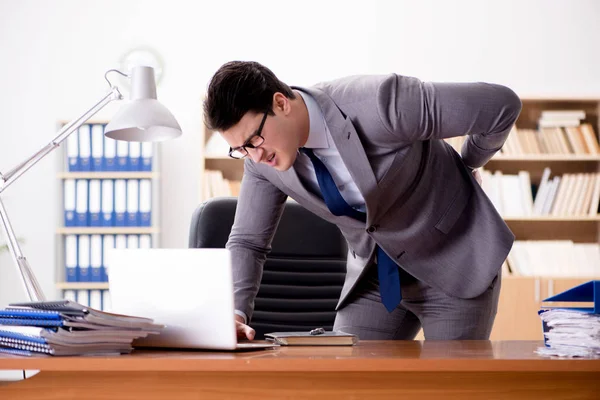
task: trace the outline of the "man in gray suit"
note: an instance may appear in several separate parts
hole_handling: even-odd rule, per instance
[[[289,87],[258,62],[233,62],[223,65],[212,78],[204,105],[206,126],[220,132],[231,147],[229,156],[247,159],[235,219],[227,245],[232,254],[238,336],[252,339],[255,333],[249,326],[265,260],[287,197],[339,227],[349,246],[346,278],[338,304],[334,328],[356,334],[362,339],[412,339],[422,326],[426,339],[489,339],[498,304],[501,267],[515,238],[482,190],[476,169],[484,165],[503,145],[522,108],[519,97],[507,87],[484,83],[432,83],[401,75],[354,76],[319,84],[311,88]],[[468,134],[460,155],[441,139]]]

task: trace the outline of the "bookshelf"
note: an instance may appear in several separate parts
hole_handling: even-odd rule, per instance
[[[62,298],[74,300],[94,308],[110,310],[108,272],[104,262],[107,249],[111,247],[159,247],[160,236],[158,208],[160,176],[157,144],[148,144],[144,149],[140,143],[117,142],[102,135],[106,121],[89,121],[70,137],[62,148],[56,175],[59,188],[59,217],[56,232],[55,286]],[[79,182],[87,183],[87,204],[79,202]],[[79,207],[85,206],[87,217],[85,224],[79,222]],[[117,206],[117,184],[122,188],[121,193],[125,195],[121,205]],[[85,164],[81,159],[88,157],[91,165],[85,167],[72,165],[74,158],[78,163]],[[72,213],[77,221],[67,220],[68,211],[74,204],[75,209]],[[75,189],[75,200],[66,200],[73,195],[67,187],[70,183]],[[80,138],[89,133],[90,140]],[[118,222],[117,214],[123,214],[123,218]],[[98,217],[92,217],[95,207]],[[92,191],[92,185],[100,189]],[[72,254],[75,245],[76,255]],[[89,147],[89,151],[80,150]],[[106,159],[113,158],[112,162]]]
[[[561,193],[559,181],[555,194],[564,196],[572,192],[572,212],[567,212],[561,207],[557,195],[551,200],[550,211],[545,215],[503,216],[506,222],[515,235],[517,241],[531,241],[533,246],[554,250],[547,258],[543,256],[529,259],[528,267],[532,267],[531,276],[504,270],[498,313],[491,339],[496,340],[506,340],[543,339],[541,323],[537,314],[543,299],[592,279],[600,279],[598,267],[594,270],[588,269],[585,263],[571,255],[579,253],[569,252],[556,262],[550,258],[560,258],[562,246],[572,249],[570,243],[557,241],[572,241],[574,246],[598,245],[600,241],[600,216],[590,200],[590,208],[580,207],[576,212],[577,204],[585,203],[586,195],[583,182],[579,188],[575,184]],[[529,143],[536,134],[538,140],[544,141],[551,135],[562,135],[559,140],[553,139],[554,143],[540,149],[526,144],[519,149],[514,143],[517,138],[523,145],[523,131],[538,130],[538,124],[544,110],[582,110],[585,116],[580,122],[591,127],[597,142],[600,129],[600,98],[556,97],[531,97],[522,97],[523,108],[515,128],[509,137],[511,149],[495,156],[484,168],[489,171],[509,175],[527,171],[535,198],[539,195],[545,168],[549,169],[553,177],[577,176],[577,174],[589,174],[588,186],[594,184],[591,177],[600,171],[600,153],[589,145],[585,153],[577,152],[573,145],[574,137],[569,135],[564,127],[557,131],[540,130],[534,134],[527,132]],[[553,263],[561,267],[557,272],[548,266]],[[510,254],[521,251],[518,243]],[[592,253],[599,254],[596,247]]]
[[[600,129],[600,97],[558,96],[554,97],[522,96],[523,109],[516,123],[516,131],[509,136],[510,143],[491,159],[483,169],[491,172],[498,171],[504,175],[517,175],[521,170],[528,173],[533,196],[537,194],[546,168],[550,168],[552,177],[568,174],[595,174],[600,172],[600,151],[594,154],[577,152],[571,146],[566,153],[564,145],[570,141],[566,135],[561,142],[554,140],[545,152],[533,152],[531,148],[520,148],[514,143],[521,130],[536,130],[543,111],[554,110],[584,111],[585,117],[580,122],[591,126],[597,142]],[[520,275],[512,273],[505,264],[498,315],[491,338],[497,340],[525,339],[542,340],[541,325],[537,313],[542,299],[594,278],[600,280],[600,274],[578,275],[578,260],[571,260],[560,275]],[[593,213],[567,214],[550,212],[545,215],[502,215],[518,241],[571,241],[575,244],[600,244],[600,215]],[[211,151],[203,158],[201,175],[204,179],[200,196],[203,201],[212,197],[205,178],[205,171],[219,171],[226,180],[240,180],[243,173],[243,161],[227,158],[227,145],[216,146],[212,141],[214,133],[205,128],[203,144],[211,149],[220,148],[220,153]],[[543,133],[529,134],[529,144],[536,134],[538,139]],[[451,143],[456,149],[460,150],[460,143]],[[512,151],[506,151],[509,144]]]
[[[202,178],[202,185],[200,185],[200,200],[204,201],[212,197],[229,196],[237,196],[239,193],[239,187],[242,177],[244,160],[234,159],[228,156],[229,145],[222,139],[218,133],[210,130],[204,126],[203,134],[204,138],[201,142],[203,146],[202,152],[203,156],[200,174]]]

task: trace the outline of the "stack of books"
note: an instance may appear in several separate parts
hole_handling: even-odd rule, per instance
[[[45,354],[57,356],[94,355],[113,355],[130,353],[133,349],[132,344],[133,340],[145,337],[150,334],[159,334],[163,326],[154,323],[152,319],[107,313],[90,308],[68,300],[11,304],[7,308],[0,310],[0,352],[18,355],[30,356],[36,354]]]
[[[553,127],[571,127],[580,125],[582,120],[586,119],[586,114],[584,110],[543,110],[538,121],[538,125],[540,128]]]
[[[539,312],[542,322],[544,333],[544,341],[545,347],[538,348],[537,353],[546,356],[571,357],[600,358],[600,280],[588,282],[546,299],[544,301],[563,302],[591,303],[591,308],[586,305],[582,307],[544,307]]]

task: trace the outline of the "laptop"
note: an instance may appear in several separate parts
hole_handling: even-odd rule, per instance
[[[159,335],[149,335],[145,338],[134,341],[133,345],[137,347],[156,347],[225,350],[242,350],[263,349],[277,347],[271,342],[257,342],[238,343],[235,329],[231,256],[228,249],[112,249],[107,252],[106,264],[109,277],[109,287],[112,307],[111,312],[136,316],[151,318],[157,323],[166,325]]]

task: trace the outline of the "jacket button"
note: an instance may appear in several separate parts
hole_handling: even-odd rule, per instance
[[[367,230],[368,233],[372,233],[376,231],[377,229],[375,225],[372,225],[368,227]]]

